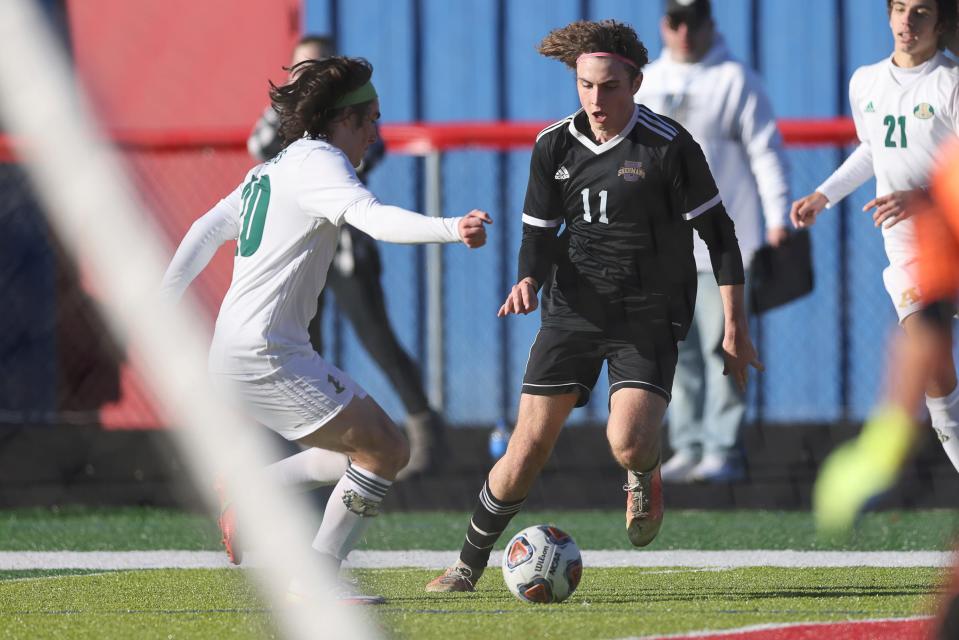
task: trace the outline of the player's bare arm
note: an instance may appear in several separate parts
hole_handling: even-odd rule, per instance
[[[758,358],[758,354],[749,335],[748,321],[745,309],[743,285],[720,285],[720,291],[723,301],[725,321],[723,348],[725,362],[724,375],[731,375],[741,390],[745,391],[749,367],[751,366],[758,371],[764,371],[764,366]]]
[[[814,223],[816,218],[828,204],[829,202],[825,195],[817,191],[807,195],[793,202],[791,207],[790,216],[790,220],[796,228],[802,228],[810,226]]]
[[[537,295],[538,287],[538,283],[531,277],[525,277],[513,286],[504,303],[497,312],[497,317],[503,317],[510,314],[521,314],[525,315],[537,309],[538,307],[538,299]]]
[[[924,191],[920,189],[898,191],[872,199],[863,207],[863,211],[867,212],[874,209],[872,216],[875,226],[888,229],[911,216],[913,208],[911,205],[919,198],[924,197]]]
[[[482,247],[486,241],[486,235],[485,224],[492,224],[492,220],[488,213],[484,211],[473,209],[460,220],[458,227],[459,234],[464,244],[471,249]]]

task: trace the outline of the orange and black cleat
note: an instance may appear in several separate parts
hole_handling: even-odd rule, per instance
[[[475,592],[475,582],[481,577],[483,570],[475,571],[460,561],[454,565],[446,569],[443,574],[431,581],[426,587],[426,592]]]
[[[228,498],[226,489],[222,480],[218,480],[214,487],[220,502],[220,514],[217,521],[221,534],[221,539],[230,562],[235,565],[241,565],[243,557],[242,550],[237,543],[235,511],[231,502]]]
[[[626,508],[626,523],[627,533],[631,544],[637,547],[644,547],[651,543],[658,533],[662,523],[664,511],[661,474],[660,470],[661,466],[658,461],[654,468],[644,473],[627,471],[627,482],[624,486],[627,495]]]

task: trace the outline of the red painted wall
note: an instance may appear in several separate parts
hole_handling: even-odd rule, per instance
[[[300,0],[68,0],[68,21],[77,71],[105,128],[112,130],[147,130],[155,133],[250,128],[267,103],[268,78],[280,83],[293,46],[301,31]],[[176,151],[125,150],[129,171],[142,197],[168,235],[171,253],[192,222],[240,182],[253,162],[243,151],[181,150]],[[101,421],[107,428],[152,428],[161,424],[138,377],[128,360],[120,369],[121,400],[101,407]],[[232,246],[221,250],[193,287],[213,317],[229,284],[232,267]]]
[[[108,126],[159,129],[249,125],[264,106],[268,80],[281,81],[285,76],[280,67],[288,62],[291,49],[300,32],[300,0],[68,0],[69,23],[76,65]]]

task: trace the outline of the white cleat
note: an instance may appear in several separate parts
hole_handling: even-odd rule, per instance
[[[340,604],[347,605],[378,605],[387,603],[383,596],[364,594],[358,591],[353,580],[338,579],[335,585],[330,592],[330,596]],[[300,583],[295,579],[288,589],[286,595],[286,603],[292,606],[307,605],[313,600]]]
[[[697,465],[698,461],[694,454],[685,450],[681,450],[676,453],[665,463],[661,466],[661,477],[663,482],[680,484],[685,483],[691,483],[693,480],[692,473]]]
[[[690,477],[692,481],[717,484],[741,482],[746,477],[742,465],[730,456],[719,454],[707,454],[691,472]]]

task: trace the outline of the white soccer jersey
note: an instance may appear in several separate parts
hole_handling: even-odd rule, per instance
[[[237,242],[232,281],[218,315],[210,357],[211,372],[255,372],[275,370],[284,359],[309,346],[308,324],[316,312],[318,294],[322,290],[338,241],[338,228],[347,207],[358,200],[373,197],[358,179],[346,156],[338,149],[324,142],[304,139],[293,143],[272,160],[257,166],[248,173],[242,185],[227,198],[236,219]]]
[[[872,175],[877,178],[876,196],[883,196],[895,191],[915,189],[926,185],[938,151],[944,142],[956,136],[959,131],[959,67],[940,52],[919,68],[912,70],[894,67],[891,58],[857,69],[850,82],[850,100],[852,113],[861,145],[851,157],[825,182],[817,189],[834,204],[853,191]],[[883,229],[886,252],[892,266],[906,265],[914,260],[915,233],[913,220],[907,219],[888,229]]]
[[[218,315],[209,361],[211,372],[256,378],[271,374],[297,356],[313,356],[306,327],[316,313],[318,297],[337,246],[339,227],[345,220],[378,239],[396,242],[458,242],[458,218],[430,218],[395,207],[381,205],[359,180],[346,155],[336,147],[319,140],[300,139],[272,159],[251,169],[241,185],[194,224],[178,249],[164,279],[163,290],[178,296],[207,264],[218,246],[229,239],[237,239],[232,281]]]

